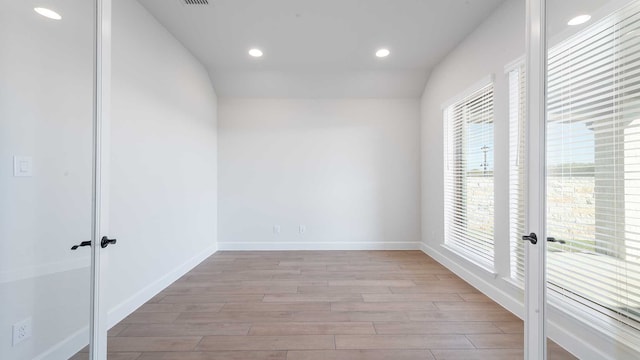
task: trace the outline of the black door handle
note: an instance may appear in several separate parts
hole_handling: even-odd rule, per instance
[[[537,240],[537,236],[535,233],[531,233],[528,235],[524,235],[522,236],[522,240],[526,241],[530,241],[533,245],[537,244],[538,238]]]
[[[113,244],[115,245],[117,241],[117,239],[108,239],[107,236],[103,236],[101,240],[101,246],[102,248],[106,248],[109,244]]]
[[[561,239],[557,239],[553,237],[547,237],[547,241],[550,242],[557,242],[561,244],[566,244],[566,241]]]
[[[80,243],[80,244],[72,246],[71,249],[71,250],[75,250],[80,247],[89,246],[91,246],[91,241],[84,241]]]

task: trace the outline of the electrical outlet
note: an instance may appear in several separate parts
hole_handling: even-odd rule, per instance
[[[300,234],[304,234],[306,231],[306,226],[304,225],[299,225],[299,232]]]
[[[32,318],[27,318],[17,323],[13,324],[13,340],[12,345],[15,346],[20,343],[32,336]]]
[[[278,225],[274,225],[273,228],[273,233],[275,234],[279,234],[281,230],[280,226]]]

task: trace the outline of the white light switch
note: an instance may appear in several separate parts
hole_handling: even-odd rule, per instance
[[[14,177],[29,177],[33,176],[33,161],[32,157],[24,156],[14,156]]]

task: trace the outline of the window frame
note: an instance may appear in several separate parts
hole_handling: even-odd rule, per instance
[[[466,210],[466,198],[463,188],[467,177],[458,175],[459,179],[452,179],[451,163],[464,167],[464,163],[466,126],[466,119],[462,121],[463,129],[453,130],[455,121],[451,113],[458,107],[467,105],[474,101],[474,96],[478,99],[486,95],[486,88],[490,88],[491,99],[490,101],[491,127],[492,153],[491,164],[494,164],[495,151],[495,85],[494,76],[490,75],[482,79],[441,106],[443,121],[443,139],[444,146],[443,150],[444,174],[444,236],[443,247],[447,250],[497,277],[495,266],[495,215],[491,217],[492,230],[490,236],[490,253],[488,258],[468,249],[469,245],[462,245],[455,241],[450,234],[453,228],[459,229],[464,226],[451,225],[452,221],[459,223],[466,215],[460,215],[458,211],[448,210],[457,207],[449,203],[449,192],[455,191],[459,200],[465,202],[464,206]],[[491,196],[492,200],[490,205],[494,211],[491,213],[495,214],[495,182],[492,187]],[[492,165],[491,178],[495,179]],[[469,239],[473,237],[468,234],[464,234]],[[447,183],[454,183],[450,188]],[[467,240],[474,243],[478,240]],[[452,160],[452,156],[457,158]]]

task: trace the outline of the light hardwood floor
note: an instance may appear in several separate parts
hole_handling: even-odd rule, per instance
[[[108,360],[339,360],[488,359],[523,359],[523,325],[520,320],[420,251],[313,251],[227,252],[215,254],[138,309],[109,332]],[[550,359],[575,359],[555,344],[550,344]],[[86,353],[80,352],[73,359],[86,359]]]

